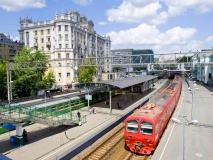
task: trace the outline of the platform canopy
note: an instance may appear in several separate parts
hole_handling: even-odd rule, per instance
[[[101,81],[96,82],[96,83],[109,85],[117,87],[121,89],[136,85],[142,83],[147,82],[153,79],[155,79],[159,76],[147,75],[141,75],[143,76],[139,76],[127,78],[121,78],[113,80],[109,80]]]

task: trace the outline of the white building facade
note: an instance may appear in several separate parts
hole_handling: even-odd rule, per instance
[[[71,59],[75,59],[91,57],[103,58],[110,53],[111,47],[111,42],[110,37],[105,37],[98,35],[94,29],[94,25],[91,20],[87,20],[86,16],[82,16],[76,11],[69,11],[65,13],[62,12],[60,16],[56,13],[54,20],[35,22],[28,18],[24,19],[20,19],[20,28],[19,32],[20,36],[20,41],[24,43],[26,46],[33,47],[46,53],[48,57],[48,59],[52,60]],[[77,75],[76,68],[81,66],[70,67],[69,63],[67,65],[68,67],[61,66],[60,62],[57,68],[51,68],[54,72],[57,84],[57,85],[61,85],[70,84],[77,81]],[[97,75],[100,76],[105,67],[98,67]]]

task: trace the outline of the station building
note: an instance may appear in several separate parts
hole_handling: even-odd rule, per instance
[[[33,22],[31,18],[19,19],[20,27],[19,31],[20,41],[24,43],[26,46],[33,47],[42,51],[47,54],[49,60],[75,59],[82,58],[93,57],[97,57],[102,58],[109,55],[111,48],[111,41],[109,36],[102,36],[98,35],[94,29],[94,25],[92,21],[87,19],[85,15],[80,15],[78,11],[68,11],[64,14],[62,10],[61,16],[56,13],[53,20],[49,20],[36,22]],[[61,66],[59,63],[57,68],[51,68],[51,64],[49,64],[50,68],[54,71],[55,76],[57,85],[63,85],[78,81],[77,76],[76,67],[80,66],[74,66],[70,67],[70,64],[67,64],[68,67]],[[105,66],[104,68],[99,67],[98,70],[99,76],[103,70],[108,71],[109,67]]]
[[[213,86],[213,65],[209,64],[209,62],[213,63],[213,49],[203,49],[201,55],[201,52],[197,54],[197,55],[193,60],[192,74],[193,77],[202,82],[209,85],[209,86]],[[200,63],[203,63],[201,66]]]

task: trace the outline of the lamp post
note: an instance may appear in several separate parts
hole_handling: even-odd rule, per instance
[[[86,88],[86,84],[84,88],[87,90],[88,94],[87,96],[88,104],[88,111],[90,108],[89,103],[90,97],[89,99],[90,94],[89,96],[90,89],[89,86],[87,87]]]
[[[181,124],[183,125],[183,160],[185,160],[185,126],[188,125],[192,124],[196,124],[199,122],[196,120],[188,121],[186,118],[186,116],[179,116],[183,118],[188,122],[183,122],[178,119],[173,117],[172,120],[174,123]]]
[[[46,111],[46,98],[47,100],[46,92],[50,92],[51,91],[47,91],[45,88],[45,113]]]
[[[191,115],[191,120],[193,120],[193,112],[194,102],[194,98],[195,90],[198,90],[198,88],[190,87],[189,85],[189,88],[188,88],[190,92],[192,95],[192,102]],[[190,81],[188,82],[193,83],[194,86],[196,87],[197,86],[196,81]]]

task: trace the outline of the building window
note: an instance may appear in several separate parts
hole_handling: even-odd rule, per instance
[[[58,25],[58,31],[61,31],[61,25]]]
[[[44,47],[42,47],[42,51],[44,51]]]
[[[63,40],[62,39],[62,37],[60,33],[58,36],[59,41]]]
[[[69,55],[69,53],[66,53],[66,58],[70,58]]]
[[[69,39],[68,38],[68,34],[65,34],[65,40],[68,41]]]
[[[70,72],[67,73],[67,78],[71,77],[70,76]]]
[[[68,25],[65,25],[65,31],[68,31]]]
[[[43,35],[43,30],[41,30],[41,35]]]
[[[68,44],[65,44],[65,48],[68,48]]]
[[[58,58],[61,58],[61,54],[59,52],[58,54]]]
[[[63,45],[59,44],[59,48],[62,48],[62,46]]]
[[[44,43],[44,38],[41,38],[41,42]]]
[[[58,66],[61,67],[61,63],[58,63]]]
[[[50,29],[49,30],[48,28],[47,33],[50,34]]]
[[[61,73],[58,74],[59,78],[61,78]]]
[[[35,31],[35,35],[37,35],[37,31]]]
[[[48,42],[50,42],[50,38],[48,38]]]

